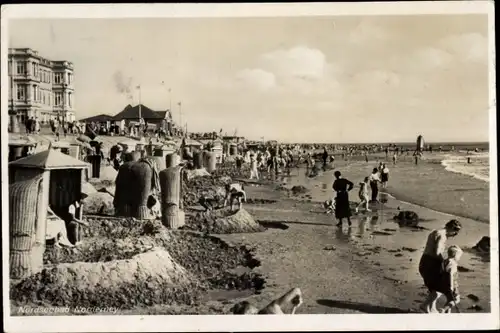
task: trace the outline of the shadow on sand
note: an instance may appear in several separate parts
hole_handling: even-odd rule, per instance
[[[366,313],[373,314],[390,314],[411,313],[414,311],[406,310],[398,308],[386,307],[354,302],[346,301],[334,300],[320,299],[316,302],[321,305],[330,307],[335,308],[354,310]]]
[[[288,224],[311,225],[327,226],[331,226],[334,224],[310,222],[294,221],[274,221],[262,220],[258,220],[258,223],[262,225],[267,228],[273,228],[278,229],[285,230],[289,228]]]
[[[281,222],[275,221],[258,221],[258,223],[266,228],[271,229],[276,229],[285,230],[289,229],[289,226]]]
[[[308,225],[313,225],[328,226],[332,226],[333,224],[334,223],[330,223],[332,224],[324,223],[308,222],[294,221],[283,221],[283,223],[290,224]]]

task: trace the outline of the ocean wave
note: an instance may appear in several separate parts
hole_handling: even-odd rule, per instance
[[[461,174],[473,177],[482,181],[489,182],[489,155],[482,153],[484,154],[469,156],[473,158],[473,163],[469,164],[468,165],[467,160],[468,156],[447,155],[440,163],[445,167],[445,170],[452,172]]]

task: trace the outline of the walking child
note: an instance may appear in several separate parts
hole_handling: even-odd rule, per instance
[[[381,178],[382,188],[386,188],[388,180],[389,180],[389,170],[384,162],[382,165],[381,176]]]
[[[459,246],[453,245],[448,248],[447,253],[448,257],[443,263],[443,275],[442,280],[443,286],[442,290],[447,299],[447,304],[439,311],[442,313],[451,313],[452,307],[456,306],[460,301],[458,286],[458,263],[463,253]],[[434,302],[437,302],[437,299],[441,296],[438,293],[438,296]],[[435,304],[431,307],[435,308]]]
[[[369,177],[365,177],[363,182],[360,183],[359,197],[361,201],[355,209],[356,213],[358,213],[361,206],[365,205],[365,211],[370,213],[369,204],[368,185],[369,181]]]

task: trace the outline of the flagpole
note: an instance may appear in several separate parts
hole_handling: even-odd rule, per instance
[[[141,107],[141,87],[140,85],[138,86],[139,90],[139,121],[140,123],[142,118]]]
[[[183,126],[182,125],[182,106],[181,102],[178,103],[179,107],[179,116],[180,118],[179,123],[181,130]]]
[[[172,103],[171,92],[171,88],[169,88],[169,111],[172,112]]]

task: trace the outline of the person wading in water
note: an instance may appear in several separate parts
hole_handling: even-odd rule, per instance
[[[348,224],[351,227],[351,222],[350,218],[351,214],[348,192],[354,188],[354,184],[350,181],[341,177],[341,172],[337,170],[334,174],[336,179],[333,184],[333,189],[336,193],[335,216],[339,221],[336,226],[342,226],[342,222],[343,218],[347,218]]]
[[[371,175],[369,177],[370,186],[371,190],[371,201],[373,202],[377,202],[378,200],[378,182],[380,182],[381,181],[379,176],[378,169],[376,168],[374,168]]]
[[[385,162],[382,166],[381,174],[381,178],[382,188],[386,188],[388,180],[389,180],[389,170],[386,165]]]
[[[434,230],[429,234],[419,265],[419,272],[423,279],[426,287],[428,288],[429,294],[427,298],[420,308],[426,313],[437,312],[435,308],[435,300],[439,297],[438,293],[442,285],[441,279],[442,275],[442,270],[444,258],[443,253],[446,248],[446,242],[448,238],[456,236],[460,231],[462,227],[459,221],[453,219],[448,222],[443,229]]]
[[[323,170],[326,170],[326,166],[328,161],[328,155],[329,157],[327,150],[325,146],[324,149],[322,156],[323,164]]]

